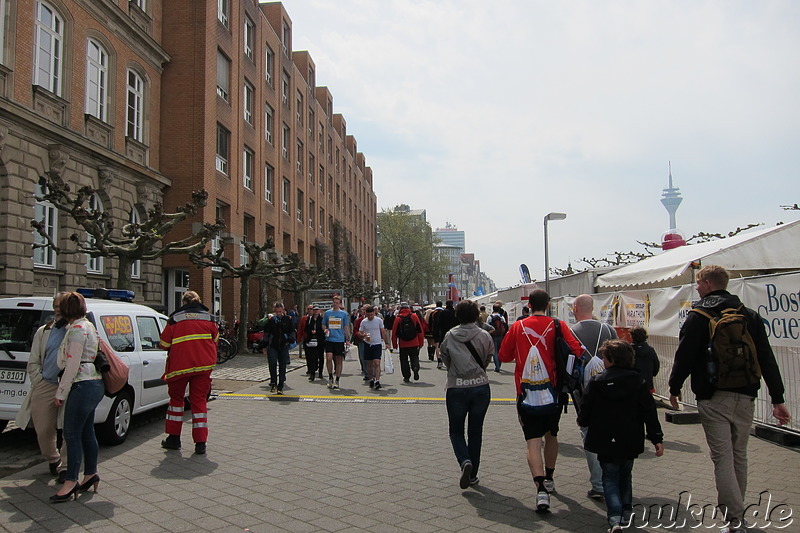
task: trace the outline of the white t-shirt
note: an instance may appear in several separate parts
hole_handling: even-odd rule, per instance
[[[364,338],[364,342],[371,345],[380,345],[382,341],[381,331],[384,327],[383,321],[378,315],[371,319],[365,317],[360,324],[359,331],[361,332],[370,334],[370,340],[368,341]]]

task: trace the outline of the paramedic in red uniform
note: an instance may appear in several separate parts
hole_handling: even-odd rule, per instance
[[[160,345],[168,351],[165,372],[161,379],[167,382],[170,399],[166,417],[166,428],[167,438],[162,441],[162,447],[176,450],[181,448],[180,436],[182,428],[186,387],[189,386],[189,396],[192,413],[192,434],[196,454],[205,454],[208,431],[207,416],[207,400],[211,386],[211,374],[216,362],[217,353],[218,327],[208,309],[201,302],[199,295],[193,291],[187,291],[182,298],[183,306],[172,314],[161,336]]]

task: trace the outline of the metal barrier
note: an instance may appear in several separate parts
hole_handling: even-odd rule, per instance
[[[781,374],[785,389],[785,402],[792,416],[791,423],[783,427],[800,433],[800,365],[800,348],[781,346],[772,346]],[[650,336],[648,342],[655,350],[658,355],[660,363],[660,371],[654,379],[654,387],[657,395],[664,398],[669,398],[668,380],[671,372],[675,353],[678,345],[678,339],[674,337],[662,336]],[[776,421],[772,416],[772,404],[766,386],[763,381],[755,406],[754,421],[758,423],[769,425],[775,425]],[[682,388],[682,403],[689,405],[696,406],[696,399],[690,388],[690,381],[688,377]]]

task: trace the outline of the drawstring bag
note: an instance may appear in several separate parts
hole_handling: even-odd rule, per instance
[[[537,334],[534,330],[523,326],[523,333],[531,345],[527,355],[522,374],[520,386],[522,391],[517,403],[526,411],[536,415],[553,415],[558,413],[560,409],[557,395],[539,351],[538,346],[552,326],[552,322],[542,335]],[[532,337],[536,339],[535,344],[531,339]]]

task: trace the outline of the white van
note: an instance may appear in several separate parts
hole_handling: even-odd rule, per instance
[[[92,321],[101,337],[107,341],[130,368],[129,380],[125,388],[113,398],[104,397],[95,411],[96,433],[100,441],[106,444],[121,444],[128,435],[132,415],[166,404],[169,399],[166,383],[161,380],[165,367],[166,353],[159,345],[160,334],[167,322],[167,317],[148,307],[127,302],[86,297],[87,318]],[[9,420],[14,420],[21,405],[30,388],[26,367],[35,331],[53,317],[52,297],[0,298],[0,432],[5,428]]]

